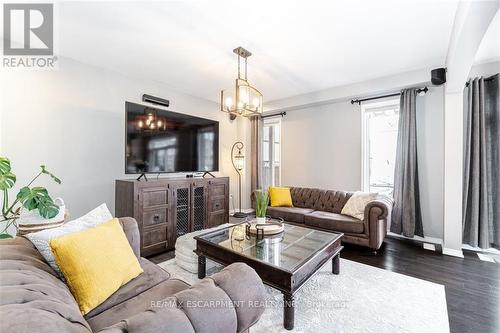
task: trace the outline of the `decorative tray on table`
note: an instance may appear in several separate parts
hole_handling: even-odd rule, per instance
[[[278,219],[266,217],[265,223],[258,223],[255,217],[249,218],[246,222],[246,235],[255,235],[258,239],[262,238],[266,236],[271,236],[279,234],[284,231],[283,219]]]

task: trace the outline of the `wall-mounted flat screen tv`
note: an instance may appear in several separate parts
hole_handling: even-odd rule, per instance
[[[192,172],[218,171],[218,157],[219,125],[217,121],[169,111],[135,103],[126,102],[126,157],[125,174]]]

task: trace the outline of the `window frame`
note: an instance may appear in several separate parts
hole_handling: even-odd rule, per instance
[[[365,103],[361,105],[361,146],[361,190],[364,192],[370,192],[369,157],[369,134],[368,119],[367,115],[371,112],[377,111],[383,109],[397,107],[399,113],[400,102],[399,98],[391,98],[383,101],[375,102]]]
[[[275,147],[275,143],[276,143],[274,135],[270,131],[269,136],[270,134],[269,143],[269,150],[271,173],[271,182],[270,186],[281,186],[283,161],[282,163],[282,146],[283,142],[282,129],[282,120],[280,116],[274,117],[268,117],[263,120],[263,127],[268,126],[278,125],[279,131],[279,138],[280,136],[279,145],[279,169],[278,173],[279,181],[280,182],[276,183],[275,175],[275,169],[274,171],[275,165],[271,162],[274,161]],[[264,170],[264,161],[262,161],[261,169],[262,175]],[[264,139],[262,139],[262,145],[264,145]]]

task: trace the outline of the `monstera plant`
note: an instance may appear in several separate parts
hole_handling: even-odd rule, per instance
[[[40,166],[41,170],[28,184],[20,189],[12,203],[9,202],[9,190],[16,184],[16,175],[11,172],[11,164],[9,159],[4,157],[0,157],[0,190],[3,196],[2,209],[2,215],[0,222],[3,227],[0,233],[0,239],[13,237],[7,233],[7,229],[12,225],[17,226],[16,220],[21,216],[23,207],[29,211],[37,209],[40,215],[44,218],[49,219],[54,217],[59,213],[59,208],[50,196],[46,188],[35,186],[31,186],[40,176],[45,175],[49,176],[52,180],[59,184],[62,183],[60,179],[46,169],[44,165]]]

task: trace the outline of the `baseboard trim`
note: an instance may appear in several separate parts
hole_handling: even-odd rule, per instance
[[[242,209],[241,211],[244,213],[249,214],[254,213],[255,210],[250,208],[246,209]],[[229,211],[230,215],[231,216],[236,212],[240,210],[231,210]]]
[[[482,253],[488,253],[498,255],[500,254],[500,250],[494,248],[482,249],[478,247],[473,247],[467,244],[463,244],[462,246],[462,250],[466,250],[471,251]]]
[[[448,248],[443,247],[442,252],[445,256],[446,255],[457,257],[464,258],[464,256],[462,250],[459,250]]]
[[[438,245],[442,245],[444,241],[440,238],[430,237],[424,236],[426,237],[415,236],[412,238],[408,237],[388,231],[387,235],[394,238],[400,238],[405,239],[412,240],[424,243],[429,243]]]

